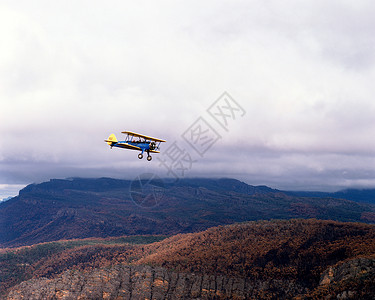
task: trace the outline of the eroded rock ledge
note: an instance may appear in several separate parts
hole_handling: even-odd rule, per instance
[[[148,266],[139,266],[117,265],[110,268],[97,269],[85,273],[72,270],[66,271],[56,278],[52,279],[43,278],[26,281],[12,288],[6,299],[128,299],[234,299],[241,299],[258,298],[267,294],[283,298],[305,292],[304,289],[293,281],[283,280],[270,280],[264,281],[239,278],[231,278],[220,276],[190,274],[175,272],[161,268],[156,268]]]

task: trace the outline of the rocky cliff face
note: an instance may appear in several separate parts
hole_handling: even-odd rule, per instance
[[[362,257],[346,261],[330,267],[326,271],[322,273],[320,283],[318,287],[308,295],[306,295],[301,299],[328,299],[326,300],[335,299],[375,299],[375,258],[370,258]]]
[[[109,268],[96,269],[87,273],[70,270],[63,273],[58,277],[53,279],[42,278],[26,281],[12,288],[6,299],[123,299],[236,299],[263,298],[267,296],[281,298],[289,298],[293,295],[304,293],[303,287],[299,286],[294,282],[289,280],[268,280],[264,281],[220,276],[189,274],[170,271],[162,268],[156,268],[148,266],[139,266],[117,265]]]
[[[332,283],[336,283],[347,280],[351,280],[360,277],[367,276],[370,274],[375,272],[375,259],[363,258],[355,258],[357,259],[350,260],[344,263],[342,263],[335,267],[331,267],[322,274],[320,285],[323,285]]]

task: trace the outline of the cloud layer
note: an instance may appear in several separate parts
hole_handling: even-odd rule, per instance
[[[110,133],[120,134],[122,130],[130,130],[168,139],[164,151],[175,142],[196,160],[181,176],[234,176],[252,184],[268,184],[278,188],[332,189],[348,186],[375,186],[374,168],[375,130],[374,74],[375,50],[374,20],[375,6],[372,1],[282,1],[158,1],[113,1],[109,4],[101,1],[66,1],[62,4],[39,0],[32,3],[25,1],[3,1],[0,7],[0,98],[0,184],[25,184],[55,177],[89,176],[105,176],[129,178],[141,172],[155,172],[163,176],[172,175],[155,156],[151,163],[136,159],[136,153],[107,148],[103,141]],[[203,118],[222,136],[202,158],[180,137],[199,117]],[[225,90],[247,111],[243,117],[237,117],[225,132],[206,111]]]

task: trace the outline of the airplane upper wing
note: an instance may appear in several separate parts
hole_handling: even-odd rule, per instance
[[[124,143],[117,143],[116,146],[129,149],[136,150],[142,150],[141,148],[130,144]]]
[[[124,131],[121,133],[127,134],[132,136],[137,137],[148,139],[149,139],[156,142],[166,142],[166,141],[161,139],[155,138],[148,136],[132,132],[128,131]]]

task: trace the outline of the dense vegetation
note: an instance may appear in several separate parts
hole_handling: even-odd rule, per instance
[[[237,277],[264,278],[292,278],[296,280],[302,280],[312,286],[318,283],[321,272],[328,266],[344,260],[362,255],[375,255],[375,227],[371,225],[310,220],[291,220],[289,221],[262,221],[212,228],[200,233],[179,235],[170,238],[147,246],[147,249],[153,253],[138,262],[143,263],[150,263],[182,271]]]
[[[373,283],[375,268],[375,226],[356,223],[342,223],[333,221],[305,220],[298,219],[286,221],[258,221],[215,227],[199,233],[180,234],[167,238],[163,237],[137,237],[135,241],[128,237],[113,239],[91,239],[55,242],[14,249],[2,250],[0,255],[2,290],[30,277],[38,278],[43,277],[54,278],[66,270],[78,270],[84,274],[95,269],[119,265],[148,265],[191,274],[202,274],[232,278],[245,278],[249,281],[264,281],[275,280],[286,281],[302,287],[307,292],[299,297],[312,297],[318,299],[324,295],[337,294],[347,290],[361,291],[362,295],[370,295],[374,292]],[[318,285],[322,280],[322,275],[330,267],[336,268],[357,258],[367,259],[370,263],[366,273],[360,264],[362,277],[346,277],[336,282],[330,281],[328,285]],[[265,300],[278,292],[269,290],[262,292]],[[351,270],[350,264],[345,268]],[[11,274],[18,274],[13,278]]]

